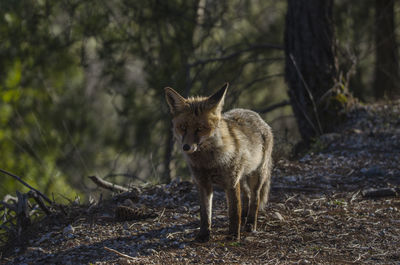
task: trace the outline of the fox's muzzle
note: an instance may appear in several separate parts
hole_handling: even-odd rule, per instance
[[[183,144],[182,148],[184,152],[188,153],[192,153],[196,151],[197,149],[197,145],[195,144],[191,145],[187,144]]]

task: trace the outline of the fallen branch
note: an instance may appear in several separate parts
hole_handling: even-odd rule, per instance
[[[51,213],[50,209],[47,207],[41,198],[35,191],[32,190],[28,192],[28,196],[32,198],[36,201],[38,205],[46,214],[46,215],[50,215]]]
[[[121,192],[125,192],[129,191],[129,189],[125,187],[109,182],[102,179],[96,176],[89,176],[89,177],[97,186],[116,192],[116,191]]]
[[[24,185],[32,190],[33,190],[44,199],[49,203],[52,204],[52,201],[45,195],[28,184],[19,177],[14,174],[13,174],[2,169],[0,169],[0,172],[10,176],[14,178],[20,182]]]
[[[104,245],[104,249],[113,253],[117,254],[117,255],[130,260],[135,260],[137,261],[138,259],[134,257],[132,257],[128,255],[122,253],[116,250],[109,248],[105,246]]]
[[[374,198],[382,197],[386,197],[397,196],[398,194],[398,193],[395,188],[380,188],[376,189],[372,188],[371,189],[363,190],[362,193],[363,197]]]

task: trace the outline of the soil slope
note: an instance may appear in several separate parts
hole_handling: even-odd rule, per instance
[[[199,225],[199,210],[196,188],[189,182],[175,182],[165,185],[138,188],[135,192],[116,196],[112,200],[95,202],[90,205],[70,205],[35,224],[20,244],[4,250],[1,263],[12,264],[186,264],[194,263],[211,264],[348,264],[400,264],[400,101],[389,105],[379,104],[358,107],[348,114],[350,119],[337,132],[321,136],[309,152],[297,160],[280,160],[275,162],[270,200],[265,211],[259,215],[258,233],[243,233],[240,242],[225,241],[228,222],[226,215],[225,195],[222,191],[216,190],[214,196],[213,221],[213,234],[209,243],[197,243],[193,241]]]

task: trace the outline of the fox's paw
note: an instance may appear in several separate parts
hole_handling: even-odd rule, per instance
[[[208,242],[210,239],[210,232],[199,232],[195,238],[195,241],[202,243]]]
[[[229,241],[240,241],[240,235],[236,234],[229,234],[226,236],[226,240]]]
[[[248,232],[256,233],[254,232],[256,232],[256,228],[255,225],[247,223],[246,223],[245,227],[245,231]]]

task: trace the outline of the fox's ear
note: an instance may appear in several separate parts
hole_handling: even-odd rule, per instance
[[[211,110],[217,114],[220,114],[222,110],[227,89],[229,85],[229,83],[225,83],[219,90],[207,99],[207,105],[208,105],[210,110]]]
[[[164,90],[165,90],[165,94],[166,100],[169,106],[171,113],[174,115],[182,111],[185,107],[187,105],[186,100],[185,98],[184,98],[177,92],[173,89],[169,87],[165,87]]]

